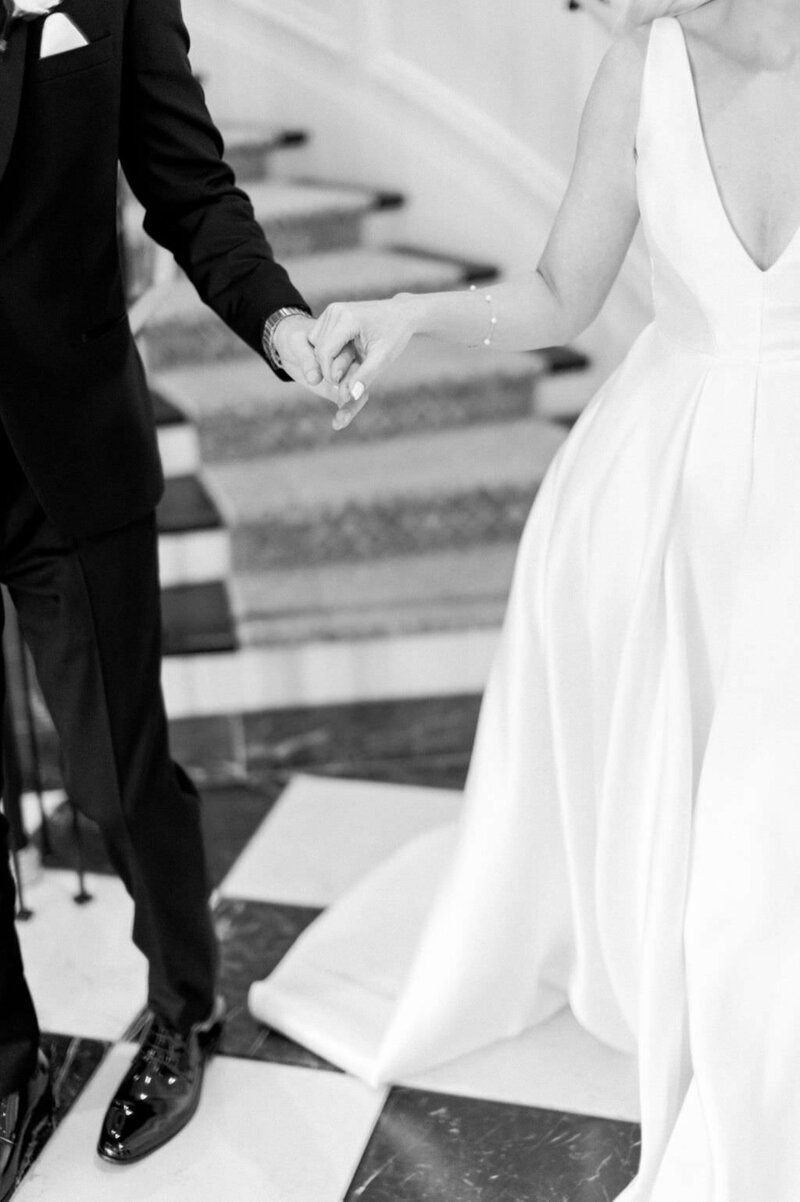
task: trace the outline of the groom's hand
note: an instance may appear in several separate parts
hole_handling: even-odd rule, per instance
[[[292,315],[283,319],[275,330],[273,344],[284,370],[296,381],[327,400],[338,406],[340,394],[340,385],[348,380],[357,365],[355,351],[352,345],[344,347],[333,361],[330,370],[329,382],[325,381],[313,347],[309,340],[309,335],[315,324],[314,319],[303,315]]]

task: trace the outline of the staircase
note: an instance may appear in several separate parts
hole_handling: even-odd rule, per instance
[[[333,434],[332,408],[294,384],[283,384],[200,303],[187,280],[177,280],[140,339],[152,386],[168,489],[159,512],[164,620],[164,683],[178,754],[211,772],[242,765],[246,757],[243,716],[271,709],[400,697],[475,693],[482,687],[504,608],[519,535],[539,483],[574,414],[569,411],[569,383],[588,363],[571,349],[523,355],[464,350],[417,339],[374,389],[371,403],[347,431]],[[289,179],[291,147],[302,142],[301,133],[228,129],[227,152],[278,257],[317,313],[331,300],[390,296],[399,291],[430,291],[491,281],[492,268],[410,248],[374,246],[374,214],[403,199],[345,185]],[[141,228],[141,209],[128,198],[124,216],[133,274],[146,275],[153,250]]]

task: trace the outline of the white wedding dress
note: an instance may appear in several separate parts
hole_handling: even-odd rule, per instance
[[[800,231],[769,271],[753,263],[727,217],[707,154],[683,32],[674,17],[653,25],[644,79],[638,145],[639,201],[652,259],[656,317],[579,421],[545,479],[522,541],[502,642],[487,689],[459,829],[424,838],[399,853],[314,923],[270,978],[252,987],[253,1013],[370,1082],[393,1081],[527,1029],[569,1003],[579,1023],[607,1045],[639,1053],[643,1139],[641,1172],[624,1194],[625,1202],[796,1202],[800,1195]]]

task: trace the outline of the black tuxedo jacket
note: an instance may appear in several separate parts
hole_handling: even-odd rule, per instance
[[[66,0],[59,10],[73,18],[90,45],[40,60],[42,21],[14,24],[6,55],[0,59],[0,421],[47,515],[65,534],[77,539],[121,526],[153,510],[163,486],[148,388],[127,321],[116,229],[118,162],[145,208],[148,234],[172,251],[202,297],[248,345],[260,351],[263,322],[278,307],[304,304],[282,268],[275,263],[246,196],[238,190],[188,60],[189,42],[178,0]]]

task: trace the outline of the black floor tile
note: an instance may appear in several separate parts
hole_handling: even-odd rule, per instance
[[[42,1046],[50,1062],[55,1105],[53,1130],[60,1124],[92,1076],[104,1057],[110,1045],[102,1041],[57,1034],[43,1033]],[[30,1164],[34,1163],[42,1153],[51,1135],[51,1131],[38,1140],[35,1147],[30,1147]]]
[[[228,1018],[220,1051],[226,1055],[306,1067],[328,1069],[332,1066],[258,1022],[247,1010],[247,994],[252,982],[262,979],[278,964],[301,933],[319,913],[316,909],[235,899],[222,899],[215,908],[215,922],[221,950],[221,988],[228,1006]]]
[[[274,804],[285,784],[284,778],[265,774],[257,789],[241,785],[210,788],[202,792],[202,819],[207,856],[212,883],[216,886],[228,872]],[[48,823],[47,834],[49,853],[43,856],[43,861],[48,868],[76,869],[81,858],[88,874],[114,875],[97,824],[81,815],[76,820],[71,807],[65,802],[54,814]],[[42,833],[36,835],[37,844],[44,854],[45,847]]]
[[[632,1124],[405,1089],[393,1089],[344,1202],[568,1202],[612,1202],[636,1174],[639,1154],[639,1128]]]
[[[245,717],[245,733],[250,767],[256,775],[261,770],[308,771],[390,782],[457,788],[463,787],[471,753],[481,698],[470,696],[359,704],[290,710]]]
[[[398,757],[390,759],[361,760],[356,762],[338,761],[317,765],[309,769],[310,773],[317,776],[338,777],[398,785],[408,785],[457,790],[463,789],[469,764],[469,755],[449,756],[440,755],[427,757]]]
[[[115,875],[97,826],[92,820],[76,813],[68,803],[64,801],[50,817],[45,828],[37,832],[34,841],[40,852],[44,866],[51,869],[77,870],[80,863],[88,874]]]
[[[226,1002],[227,1018],[219,1053],[228,1056],[337,1072],[330,1064],[257,1021],[246,1008],[250,984],[266,977],[285,955],[299,936],[321,911],[311,908],[226,898],[219,901],[215,908],[215,925],[220,947],[220,971],[219,988]],[[149,1012],[143,1009],[124,1035],[126,1040],[139,1041]]]
[[[57,1123],[61,1121],[73,1104],[103,1059],[110,1046],[105,1041],[48,1033],[42,1035],[42,1046],[50,1061],[53,1080]]]
[[[291,709],[266,713],[188,720],[173,725],[176,759],[195,770],[199,781],[240,780],[245,768],[252,782],[260,786],[278,774],[285,783],[293,772],[307,771],[386,782],[459,789],[464,787],[480,706],[479,696],[467,696]],[[61,786],[56,737],[48,726],[38,730],[44,787]],[[26,788],[36,787],[23,739],[23,753]]]
[[[225,715],[189,717],[170,721],[170,743],[173,756],[188,772],[201,789],[210,786],[240,782],[246,780],[246,759],[242,716],[235,714]]]
[[[243,785],[208,788],[202,791],[202,819],[206,852],[212,883],[216,886],[222,881],[270,811],[285,787],[285,781],[281,778],[266,776],[256,788]]]

